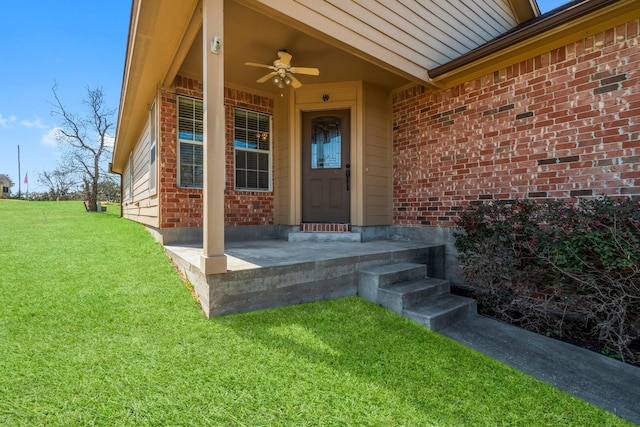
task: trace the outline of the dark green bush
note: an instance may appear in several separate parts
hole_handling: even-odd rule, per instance
[[[598,343],[601,351],[633,363],[640,363],[640,211],[636,202],[628,199],[601,198],[596,200],[583,200],[573,203],[562,201],[540,203],[530,200],[494,202],[472,206],[463,211],[458,221],[459,231],[456,235],[456,245],[466,279],[477,287],[478,302],[485,311],[538,332],[575,341],[585,341],[585,332],[590,334],[587,338]]]

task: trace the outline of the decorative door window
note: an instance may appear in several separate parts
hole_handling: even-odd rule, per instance
[[[341,123],[340,118],[332,116],[325,116],[312,119],[311,130],[311,169],[332,169],[341,168],[341,134],[340,136]]]

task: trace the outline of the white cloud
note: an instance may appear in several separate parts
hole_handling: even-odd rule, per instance
[[[0,114],[0,127],[8,128],[12,124],[17,122],[20,126],[28,128],[47,129],[48,127],[42,123],[41,119],[36,117],[35,120],[20,120],[19,123],[17,118],[14,114],[9,117],[5,117]]]
[[[42,135],[41,140],[41,144],[52,147],[58,147],[58,142],[66,139],[62,133],[62,127],[55,127],[50,129]],[[106,134],[105,139],[105,146],[111,149],[113,149],[115,141],[115,137]],[[98,136],[96,133],[96,139]]]
[[[105,146],[106,146],[112,149],[114,146],[115,141],[115,137],[108,135],[106,135],[105,138]]]
[[[16,117],[14,116],[13,115],[7,118],[2,116],[2,114],[0,114],[0,126],[3,127],[9,127],[9,124],[16,121]]]
[[[42,135],[41,141],[42,143],[43,144],[48,146],[57,147],[57,142],[59,138],[60,134],[61,128],[57,127],[53,127],[49,131]]]
[[[48,127],[43,124],[39,118],[37,118],[33,121],[25,120],[20,121],[19,125],[30,128],[46,129]]]

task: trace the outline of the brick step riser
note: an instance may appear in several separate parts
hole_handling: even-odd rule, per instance
[[[351,232],[351,224],[347,223],[343,224],[333,223],[302,223],[300,229],[301,232],[326,232],[343,233],[347,233]]]

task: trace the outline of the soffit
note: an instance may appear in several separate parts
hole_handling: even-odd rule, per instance
[[[129,36],[125,60],[125,64],[113,159],[113,170],[121,174],[127,162],[129,153],[135,144],[146,122],[149,107],[154,98],[157,86],[169,67],[179,46],[199,0],[161,1],[150,1],[134,0],[132,6]]]
[[[235,2],[230,1],[225,3],[225,29],[223,39],[223,46],[225,65],[225,83],[231,86],[238,86],[261,93],[277,94],[281,90],[269,81],[262,84],[256,83],[257,79],[268,73],[268,69],[245,66],[244,62],[252,62],[270,65],[277,57],[277,51],[285,49],[293,56],[292,65],[302,67],[316,67],[321,71],[319,76],[296,75],[303,84],[314,84],[334,82],[364,80],[390,90],[406,84],[410,81],[406,77],[390,71],[335,47],[327,43]],[[179,73],[188,77],[202,79],[202,30],[196,37],[180,69]]]
[[[414,80],[428,82],[428,70],[450,61],[497,37],[537,13],[530,0],[331,0],[236,0],[247,6],[329,44]]]
[[[530,12],[536,14],[529,0],[395,0],[225,0],[225,30],[222,40],[225,59],[225,83],[261,92],[276,93],[280,90],[269,82],[258,85],[255,81],[269,70],[244,66],[247,61],[272,64],[278,50],[285,49],[292,53],[294,66],[320,68],[320,76],[299,76],[300,82],[310,84],[362,80],[390,89],[398,88],[412,82],[431,85],[428,70],[457,58],[518,24]],[[178,72],[202,79],[202,34],[196,32],[201,24],[194,26],[200,9],[199,0],[163,1],[134,0],[113,161],[115,172],[123,172],[128,155],[146,123],[145,117],[158,85],[172,81],[172,75]]]

